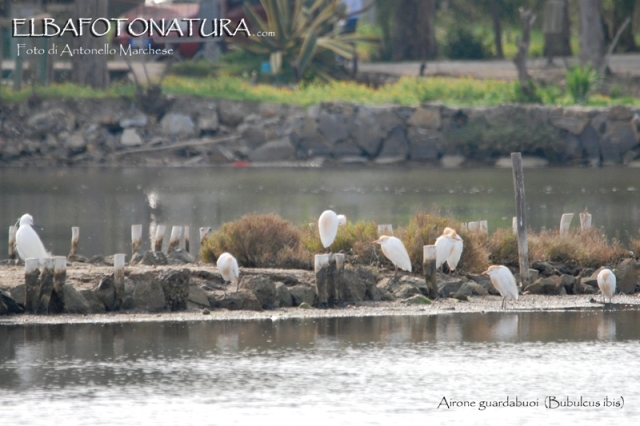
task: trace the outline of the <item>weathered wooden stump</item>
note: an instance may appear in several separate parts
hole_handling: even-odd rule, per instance
[[[562,215],[560,223],[560,235],[566,235],[568,234],[570,225],[574,215],[573,213],[566,213]]]
[[[115,305],[116,309],[120,308],[124,299],[125,290],[124,285],[125,259],[125,254],[114,254],[114,275],[115,301]]]
[[[142,242],[142,224],[135,224],[131,226],[131,237],[132,251],[132,255],[139,251],[140,251]]]
[[[393,228],[392,224],[379,224],[377,228],[378,235],[380,236],[384,235],[393,236]]]
[[[9,228],[8,247],[8,256],[9,260],[15,260],[17,256],[16,243],[16,239],[17,227],[15,226],[10,226]]]
[[[180,242],[182,235],[182,226],[173,226],[172,229],[170,236],[169,244],[167,250],[168,254],[178,249],[180,244]]]
[[[153,251],[159,252],[162,251],[162,248],[164,236],[166,228],[166,225],[159,225],[157,226],[153,245]]]
[[[72,227],[72,233],[71,246],[70,251],[67,257],[70,258],[75,255],[77,247],[79,240],[79,227]]]
[[[583,231],[587,230],[591,228],[592,219],[592,215],[588,213],[585,208],[585,211],[579,214],[580,221],[581,227],[581,231]]]
[[[54,288],[54,270],[55,262],[54,258],[44,258],[46,259],[41,259],[42,271],[40,275],[37,307],[37,313],[41,314],[45,314],[49,313],[49,306]]]
[[[343,279],[344,265],[344,254],[321,254],[315,256],[314,268],[316,279],[316,290],[318,297],[318,303],[320,307],[326,307],[333,306],[341,301],[344,294],[344,283]]]
[[[184,250],[188,253],[190,253],[190,240],[189,236],[190,230],[189,226],[184,226]]]
[[[52,291],[47,309],[47,313],[63,313],[65,304],[64,295],[64,289],[66,278],[66,272],[67,258],[58,256],[53,258],[54,263],[53,286],[53,291]]]
[[[438,296],[438,292],[436,269],[436,245],[425,245],[423,248],[423,270],[428,291],[428,297],[434,301]]]
[[[37,312],[39,288],[39,280],[40,270],[38,269],[39,265],[39,259],[31,258],[25,260],[25,313],[35,314]]]

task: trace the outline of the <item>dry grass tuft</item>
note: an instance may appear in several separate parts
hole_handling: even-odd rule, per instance
[[[377,224],[372,221],[359,221],[355,222],[347,222],[347,224],[338,228],[338,232],[334,241],[330,248],[332,252],[336,253],[340,252],[345,253],[350,263],[356,264],[369,265],[373,264],[377,259],[373,241],[377,240]],[[322,254],[325,250],[319,237],[319,233],[316,222],[312,225],[301,225],[301,237],[302,246],[310,253]]]
[[[543,230],[539,233],[528,232],[529,262],[537,260],[567,263],[584,267],[591,267],[595,268],[605,265],[612,265],[629,255],[628,250],[623,247],[618,240],[614,239],[610,242],[602,230],[594,228],[583,232],[578,228],[574,228],[566,236],[561,236],[558,230],[551,231]],[[509,266],[518,266],[518,258],[517,237],[512,231],[505,229],[499,229],[489,239],[490,258],[492,262]]]
[[[301,235],[298,227],[274,214],[261,215],[257,214],[250,214],[242,217],[238,220],[226,223],[205,241],[199,255],[203,261],[212,263],[216,261],[219,255],[226,251],[234,255],[241,266],[252,267],[294,267],[311,266],[309,255],[302,250],[300,245]]]
[[[458,267],[458,271],[475,272],[480,271],[488,265],[488,253],[485,247],[486,243],[486,235],[475,232],[460,232],[461,223],[450,217],[440,216],[421,212],[412,218],[406,228],[401,229],[398,233],[404,244],[409,254],[412,264],[413,271],[420,274],[422,270],[423,250],[423,245],[433,245],[436,239],[441,235],[445,227],[451,227],[457,230],[464,242],[463,252]]]

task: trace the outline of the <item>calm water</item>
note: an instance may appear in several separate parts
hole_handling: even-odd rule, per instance
[[[80,226],[79,252],[87,256],[130,251],[130,224],[142,223],[145,230],[143,248],[149,248],[148,229],[157,223],[167,224],[165,245],[172,225],[191,225],[191,243],[197,247],[197,228],[205,226],[217,227],[244,214],[254,212],[274,212],[296,223],[314,222],[323,210],[331,208],[347,215],[351,220],[372,219],[379,223],[390,223],[397,227],[406,225],[415,212],[437,208],[446,210],[463,222],[488,219],[490,232],[499,227],[510,227],[515,208],[511,170],[487,169],[451,170],[420,168],[362,168],[347,170],[311,169],[0,169],[0,222],[5,230],[27,211],[45,228],[40,234],[48,249],[59,255],[68,253],[72,226]],[[640,224],[640,171],[626,168],[598,169],[545,169],[524,171],[530,226],[534,229],[558,227],[561,213],[575,213],[573,225],[579,225],[577,214],[587,207],[592,214],[594,226],[603,226],[608,234],[626,240],[630,234],[637,235]],[[7,252],[3,247],[0,258]]]
[[[508,313],[454,315],[434,317],[389,317],[301,320],[174,323],[104,324],[40,326],[0,325],[0,398],[4,419],[19,425],[132,425],[141,424],[170,425],[327,424],[354,425],[495,424],[498,419],[513,424],[632,424],[640,417],[639,311]],[[507,401],[536,402],[538,406],[477,409],[481,401]],[[546,397],[561,401],[600,403],[600,407],[544,408]],[[475,402],[477,407],[453,408],[437,407],[443,399]],[[606,400],[622,404],[620,408],[603,406]]]

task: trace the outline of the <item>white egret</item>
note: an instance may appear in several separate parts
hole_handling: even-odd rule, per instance
[[[38,258],[36,259],[50,258],[51,254],[47,252],[42,242],[33,227],[34,224],[32,216],[28,214],[24,214],[19,221],[19,227],[16,233],[16,246],[19,255],[24,261],[28,258]]]
[[[380,244],[383,254],[394,264],[395,268],[394,279],[396,279],[398,267],[406,271],[410,272],[412,271],[411,262],[408,253],[401,240],[395,237],[389,236],[380,236],[380,238],[373,242]]]
[[[603,299],[603,303],[605,303],[605,296],[609,298],[609,303],[611,303],[612,296],[614,295],[616,287],[616,277],[614,273],[609,269],[605,268],[598,273],[597,278],[597,283],[602,293]]]
[[[346,216],[337,214],[331,210],[325,210],[320,216],[318,222],[318,227],[320,238],[324,248],[329,248],[334,241],[338,231],[338,227],[346,224]]]
[[[218,258],[217,263],[217,267],[219,272],[222,276],[226,283],[228,281],[232,283],[235,282],[236,284],[236,292],[238,292],[239,286],[239,270],[237,260],[230,253],[224,252]],[[226,293],[226,286],[225,288],[225,295]]]
[[[436,269],[441,267],[444,262],[446,261],[451,272],[455,271],[461,256],[463,248],[463,241],[453,228],[446,227],[441,236],[437,238],[435,243],[436,249]]]
[[[493,285],[499,292],[503,298],[502,309],[506,308],[507,299],[511,299],[517,302],[518,296],[518,291],[515,278],[511,272],[507,267],[500,265],[492,265],[485,271],[482,273],[489,276]]]

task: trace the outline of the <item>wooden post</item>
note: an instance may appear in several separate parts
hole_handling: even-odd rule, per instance
[[[125,259],[125,254],[114,254],[114,280],[115,296],[116,298],[115,305],[118,310],[122,305],[124,299],[124,295],[125,291],[124,286]]]
[[[335,260],[331,254],[321,254],[315,255],[314,262],[314,269],[316,280],[316,290],[318,298],[318,303],[320,307],[327,307],[329,300],[329,287],[332,283],[336,265]]]
[[[131,237],[132,251],[132,255],[139,251],[141,247],[142,241],[142,224],[134,224],[136,225],[131,225]]]
[[[72,233],[71,246],[70,251],[67,257],[70,258],[75,255],[79,239],[79,227],[72,227]]]
[[[436,245],[425,245],[423,248],[423,269],[425,280],[428,290],[428,297],[434,301],[438,296],[438,290],[436,278],[437,278],[436,271]]]
[[[38,300],[39,284],[38,280],[40,273],[39,268],[39,259],[33,258],[29,258],[25,260],[25,313],[35,314],[37,312]]]
[[[54,288],[54,270],[55,262],[54,258],[47,258],[43,259],[40,259],[43,266],[39,281],[39,288],[37,309],[37,313],[44,314],[49,313],[49,306]]]
[[[9,228],[8,247],[8,257],[11,261],[12,260],[16,259],[17,254],[16,251],[16,239],[17,227],[15,226],[10,226]]]
[[[480,221],[479,222],[479,230],[480,232],[488,234],[488,221],[486,220],[482,220]]]
[[[378,234],[379,236],[384,235],[393,236],[393,229],[392,224],[379,224],[377,228]]]
[[[583,231],[587,230],[591,228],[592,217],[591,213],[590,215],[586,209],[585,210],[585,211],[579,214],[580,221],[581,227],[581,231]]]
[[[344,299],[344,277],[345,255],[344,253],[333,254],[336,262],[336,270],[334,286],[335,288],[333,299],[329,302],[333,304],[341,303]]]
[[[167,249],[167,253],[170,253],[178,249],[179,247],[180,242],[182,234],[182,226],[173,226],[172,229],[170,237],[169,244]]]
[[[573,213],[566,213],[562,215],[560,223],[560,235],[567,235],[569,231],[569,229],[572,219],[574,215]]]
[[[210,227],[201,227],[200,229],[199,227],[200,239],[200,245],[202,246],[204,242],[205,239],[211,234],[212,230],[212,228]]]
[[[476,232],[480,230],[480,222],[476,222],[468,222],[468,231],[471,232]]]
[[[157,225],[154,242],[153,245],[153,251],[159,252],[163,250],[162,249],[163,240],[166,228],[166,225],[162,224],[163,225]]]
[[[461,231],[463,232],[467,232],[468,230],[468,223],[461,223]]]
[[[524,177],[523,173],[521,152],[511,153],[515,195],[517,227],[520,275],[523,288],[529,283],[528,245],[527,235],[526,207],[525,198]]]
[[[65,284],[66,278],[66,267],[67,265],[66,258],[61,256],[57,256],[53,258],[54,260],[54,290],[60,295],[62,294],[63,288]]]
[[[518,232],[517,221],[517,217],[513,217],[512,220],[512,229],[514,234],[517,234]]]
[[[53,286],[53,291],[50,297],[50,301],[47,309],[48,313],[60,313],[64,312],[64,289],[66,278],[66,273],[67,259],[61,256],[53,257],[54,263]]]
[[[184,226],[184,248],[185,252],[189,253],[190,251],[190,244],[189,233],[190,229],[189,226]]]

